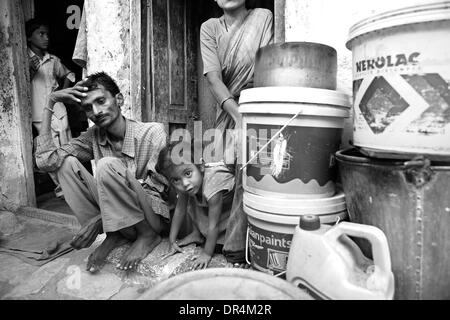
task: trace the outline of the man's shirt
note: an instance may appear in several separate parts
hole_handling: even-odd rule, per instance
[[[134,175],[136,179],[147,179],[149,172],[155,172],[155,168],[160,150],[165,146],[167,136],[162,123],[150,122],[152,123],[144,123],[125,118],[126,122],[126,130],[121,152],[117,153],[114,149],[113,145],[109,140],[105,130],[95,126],[91,127],[77,138],[72,139],[69,143],[58,148],[54,144],[50,135],[41,135],[37,137],[36,159],[36,163],[39,168],[44,171],[54,171],[61,167],[64,160],[67,156],[73,156],[82,162],[93,160],[96,162],[103,157],[115,157],[121,158],[125,165]]]

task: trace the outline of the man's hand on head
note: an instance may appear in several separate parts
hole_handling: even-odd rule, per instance
[[[87,96],[87,94],[88,88],[84,86],[84,80],[78,82],[72,87],[52,92],[50,96],[50,101],[53,103],[59,102],[71,104],[69,103],[81,103],[81,99]]]

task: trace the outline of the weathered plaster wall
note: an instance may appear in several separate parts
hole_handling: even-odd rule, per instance
[[[125,102],[122,112],[126,117],[134,118],[135,114],[132,111],[131,103],[130,82],[131,76],[130,63],[140,63],[140,61],[130,61],[131,46],[130,27],[130,4],[132,0],[86,0],[84,5],[86,10],[87,42],[88,57],[87,66],[87,74],[100,71],[105,71],[117,81],[125,100]]]
[[[337,80],[337,90],[352,95],[352,53],[344,46],[348,39],[348,34],[350,27],[361,20],[376,14],[391,10],[414,5],[426,3],[437,2],[433,0],[342,0],[338,1],[334,0],[285,0],[285,42],[304,41],[322,43],[331,46],[336,49],[338,61]],[[345,145],[351,137],[352,130],[351,125],[352,120],[350,118],[346,124],[343,140]]]
[[[20,2],[12,0],[2,0],[0,4],[0,134],[0,209],[5,209],[13,211],[19,206],[35,206],[34,184],[32,179],[31,116],[31,111],[29,99],[28,73],[26,69],[26,50],[23,15]]]
[[[348,39],[348,34],[350,27],[361,20],[376,14],[391,10],[423,3],[437,2],[433,0],[380,0],[376,1],[370,0],[343,0],[339,1],[329,0],[285,0],[286,4],[285,9],[285,35],[286,41],[307,41],[323,43],[332,46],[337,50],[338,56],[338,90],[351,94],[351,62],[352,58],[351,51],[344,46]]]

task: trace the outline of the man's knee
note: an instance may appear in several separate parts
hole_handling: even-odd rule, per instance
[[[58,170],[57,172],[58,178],[62,175],[67,174],[65,173],[76,171],[74,168],[78,168],[81,164],[77,158],[72,156],[69,156],[65,158],[61,166]]]
[[[120,159],[112,157],[104,157],[99,160],[96,165],[96,175],[97,179],[102,179],[107,176],[111,176],[111,174],[115,174],[120,173],[125,166],[124,165]]]

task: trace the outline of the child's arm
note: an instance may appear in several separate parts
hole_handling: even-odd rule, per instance
[[[75,74],[64,65],[59,58],[56,57],[55,60],[54,72],[55,74],[54,75],[58,81],[63,81],[63,85],[62,89],[66,88],[71,87],[72,83],[75,82]]]
[[[183,252],[180,248],[176,243],[177,237],[181,226],[184,220],[186,214],[188,202],[188,195],[179,194],[178,197],[176,206],[174,214],[172,219],[169,236],[169,241],[171,245],[171,249],[173,249],[179,252]]]
[[[220,216],[222,212],[223,192],[217,192],[208,202],[208,219],[209,223],[207,235],[205,245],[203,250],[199,257],[194,261],[194,269],[201,269],[207,267],[212,257],[213,256],[219,233],[219,228]]]

